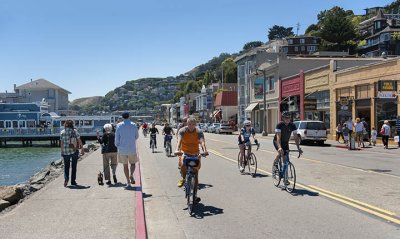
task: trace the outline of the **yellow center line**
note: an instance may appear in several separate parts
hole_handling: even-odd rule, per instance
[[[397,224],[400,225],[400,220],[396,218],[387,215],[395,216],[396,214],[392,212],[374,206],[345,196],[322,189],[312,185],[304,185],[296,182],[296,186],[319,194],[331,199],[342,203],[348,205],[352,207],[384,219]],[[216,155],[235,163],[238,161],[225,156],[221,153],[212,149],[207,150]],[[271,176],[273,174],[263,169],[258,168],[257,170],[267,174]]]

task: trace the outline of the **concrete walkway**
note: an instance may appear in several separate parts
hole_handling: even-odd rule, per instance
[[[63,185],[64,179],[62,175],[44,187],[11,211],[0,216],[0,238],[8,239],[19,238],[44,239],[67,238],[134,238],[137,236],[135,231],[137,222],[135,218],[137,214],[135,210],[137,203],[136,193],[141,196],[141,187],[131,187],[129,190],[124,188],[126,181],[123,172],[123,168],[120,163],[117,168],[117,177],[120,182],[118,184],[109,186],[105,185],[100,187],[97,183],[97,174],[102,167],[102,156],[99,149],[78,163],[77,174],[77,180],[78,186],[69,186],[65,188]],[[137,179],[139,175],[135,175]]]

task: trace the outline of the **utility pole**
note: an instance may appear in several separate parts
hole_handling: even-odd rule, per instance
[[[299,22],[296,24],[296,34],[298,37],[298,34],[300,27],[301,26]]]

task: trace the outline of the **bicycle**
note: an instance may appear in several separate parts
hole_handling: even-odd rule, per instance
[[[155,151],[155,146],[156,134],[150,134],[150,146],[152,150],[152,153],[156,152]]]
[[[143,131],[142,129],[144,137],[147,137],[147,129],[145,128],[143,128]]]
[[[165,146],[166,155],[167,157],[171,156],[172,152],[172,147],[171,145],[172,135],[170,134],[166,135],[165,134],[165,139],[166,143]]]
[[[183,163],[186,167],[187,171],[186,175],[184,188],[185,192],[185,197],[187,200],[187,207],[189,215],[192,215],[196,204],[197,186],[197,184],[195,188],[195,179],[196,173],[194,173],[193,167],[197,166],[199,162],[199,156],[206,157],[207,155],[203,153],[196,155],[188,155],[181,153],[176,153],[174,154],[179,156],[183,154]]]
[[[253,176],[251,177],[255,177],[257,170],[257,159],[254,153],[252,151],[251,153],[246,155],[246,151],[248,152],[250,145],[257,145],[256,151],[257,149],[257,152],[260,146],[260,145],[258,142],[257,144],[253,144],[245,145],[244,155],[245,153],[245,155],[243,163],[243,170],[240,169],[241,165],[241,152],[238,153],[238,167],[240,172],[243,173],[247,166],[249,173]],[[254,170],[252,173],[252,169]]]
[[[290,193],[294,191],[296,182],[296,174],[294,165],[290,162],[289,155],[290,152],[298,152],[299,154],[297,158],[299,158],[301,154],[300,154],[299,150],[287,150],[285,151],[286,161],[284,165],[283,166],[282,157],[280,157],[278,164],[278,168],[276,168],[276,166],[274,162],[273,161],[272,172],[272,178],[274,184],[277,188],[280,184],[282,178],[284,182],[284,187],[286,191]],[[290,180],[291,182],[288,181]]]

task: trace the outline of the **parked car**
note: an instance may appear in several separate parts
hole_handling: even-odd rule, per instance
[[[229,124],[221,124],[220,127],[216,128],[216,133],[219,134],[224,133],[228,134],[232,134],[234,130],[232,128]]]
[[[219,123],[211,123],[213,124],[208,127],[207,128],[207,132],[211,133],[215,133],[217,128],[220,127],[221,124]]]
[[[295,121],[294,124],[295,124],[297,129],[297,133],[300,137],[300,143],[303,144],[307,142],[315,142],[319,144],[320,145],[324,145],[324,143],[327,139],[327,130],[325,125],[324,122],[320,121]],[[291,139],[295,139],[293,137],[293,132],[291,138]]]

